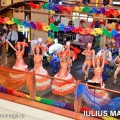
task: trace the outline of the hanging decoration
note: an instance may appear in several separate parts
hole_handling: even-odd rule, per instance
[[[49,16],[49,24],[52,23],[56,22],[54,21],[56,20],[52,17],[54,16]]]
[[[61,5],[57,5],[50,3],[46,3],[34,4],[33,2],[29,2],[29,6],[33,9],[37,9],[38,10],[42,8],[42,9],[46,9],[50,11],[50,13],[56,14],[54,13],[57,12],[58,12],[70,14],[73,12],[82,12],[89,13],[102,14],[107,15],[105,16],[110,17],[111,15],[115,17],[119,16],[120,14],[120,10],[118,10],[120,9],[116,10],[112,8],[106,10],[104,7],[99,8],[99,9],[95,7],[91,8],[88,6],[84,6],[86,7],[80,6],[82,7],[76,6],[72,7],[68,5],[66,6]]]
[[[120,31],[120,25],[118,24],[116,24],[116,30],[119,31]]]
[[[52,100],[44,98],[37,96],[36,95],[35,99],[37,102],[44,103],[45,104],[54,106],[66,109],[72,110],[73,111],[74,110],[74,106],[68,103],[56,101],[57,100]],[[4,87],[0,85],[0,92],[6,93],[12,95],[16,95],[14,96],[25,98],[30,99],[30,96],[26,94],[15,90],[4,88]]]
[[[37,30],[42,31],[43,30],[42,26],[39,22],[35,22],[36,28]]]
[[[82,24],[83,28],[87,28],[88,26],[85,22],[86,21],[82,20],[79,22]],[[93,21],[89,26],[90,28],[93,28],[95,24],[95,21]]]
[[[104,96],[98,96],[100,95],[93,93],[95,92],[91,90],[87,87],[81,84],[80,84],[77,89],[76,91],[78,98],[82,97],[82,98],[86,103],[89,108],[96,111],[107,111],[108,115],[111,111],[115,111],[120,109],[120,97],[118,97],[110,99],[108,98],[109,99],[102,97]]]
[[[86,26],[84,21],[82,21],[86,27],[85,28],[85,29],[79,26],[77,27],[75,27],[71,25],[66,27],[63,23],[61,23],[57,26],[56,27],[54,23],[46,24],[48,23],[41,23],[37,21],[37,22],[22,20],[24,21],[19,21],[18,18],[12,18],[12,20],[4,18],[0,18],[0,23],[2,24],[6,24],[10,22],[10,24],[13,23],[17,24],[17,25],[26,27],[27,28],[33,28],[31,29],[42,31],[42,30],[46,32],[52,31],[53,32],[57,32],[62,31],[66,32],[71,31],[74,33],[76,33],[86,35],[86,34],[95,35],[95,36],[98,35],[104,35],[108,37],[114,37],[118,34],[118,30],[120,30],[120,28],[118,24],[117,24],[113,26],[113,23],[111,26],[113,27],[108,26],[111,28],[108,28],[112,31],[107,30],[109,29],[102,28],[104,29],[100,28],[96,28],[92,29],[93,25],[94,27],[95,22],[91,23],[92,24],[88,27]],[[51,37],[50,36],[49,41],[53,41],[53,37]],[[101,22],[97,24],[104,24],[103,22],[101,23]],[[118,27],[117,28],[117,29],[114,28]]]
[[[69,110],[74,111],[74,106],[68,103],[58,101],[44,98],[37,96],[35,97],[35,101],[45,104],[57,107]],[[26,99],[30,99],[30,96],[22,92],[21,92],[11,89],[4,88],[4,87],[0,85],[0,92],[12,95],[19,97],[26,98]],[[85,106],[81,106],[80,111],[82,112],[86,111],[90,111],[91,109]]]
[[[45,104],[61,108],[69,110],[74,111],[74,106],[68,103],[58,101],[44,98],[37,96],[35,97],[35,101]],[[15,90],[4,88],[4,87],[0,85],[0,92],[12,95],[14,95],[18,97],[27,98],[25,99],[30,99],[30,96],[26,94]],[[80,85],[78,88],[78,89],[77,93],[79,97],[83,94],[85,93],[83,93],[84,91],[87,95],[88,97],[91,92],[87,92],[85,88],[84,90],[84,87]],[[91,109],[86,106],[81,106],[80,111],[82,112],[86,111],[90,111],[94,108]],[[109,119],[113,120],[117,120],[118,119],[110,116],[103,116],[102,118],[105,120],[111,120]],[[110,105],[112,105],[111,103],[112,102],[116,99],[115,97],[115,99],[111,100],[112,101],[107,103],[109,104],[110,102]],[[94,103],[94,105],[98,105],[98,106],[101,104]],[[93,98],[91,97],[93,96],[89,97],[90,100],[90,97],[92,101]],[[116,103],[117,107],[119,105],[117,101],[117,105]],[[97,98],[100,99],[100,97]],[[104,108],[106,107],[107,108],[105,105]],[[85,96],[84,94],[84,96],[83,99]],[[104,102],[103,103],[104,105]],[[108,108],[109,110],[109,107]]]
[[[22,26],[22,22],[21,22],[16,18],[12,18],[12,21],[18,25]]]
[[[112,24],[108,24],[107,28],[109,32],[110,31],[116,29],[116,23],[114,22],[110,23]]]
[[[120,34],[119,32],[116,36],[115,34],[115,38],[116,44],[120,49]]]

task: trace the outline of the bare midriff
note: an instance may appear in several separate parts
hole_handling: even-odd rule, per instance
[[[24,53],[21,51],[16,51],[16,56],[17,60],[23,59],[23,57]]]
[[[58,74],[58,77],[62,76],[66,74],[67,74],[68,70],[68,65],[70,65],[66,62],[61,62],[61,68]]]
[[[117,58],[118,67],[120,70],[120,57]]]
[[[85,54],[85,63],[90,63],[91,65],[92,56],[93,52],[92,54],[92,50],[88,51],[86,49]]]
[[[42,65],[43,56],[41,55],[34,55],[34,69],[37,68],[41,67]]]

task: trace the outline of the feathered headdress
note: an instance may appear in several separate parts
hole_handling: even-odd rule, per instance
[[[95,59],[95,63],[98,59],[102,64],[103,58],[102,57],[96,57]],[[105,59],[104,64],[108,65],[110,63],[106,60]]]
[[[15,48],[18,48],[18,44],[19,45],[23,46],[28,47],[28,44],[25,42],[17,42],[15,46]]]
[[[95,63],[98,59],[101,63],[103,59],[102,58],[102,57],[99,56],[95,58]]]
[[[36,44],[34,48],[36,50],[38,48],[42,50],[43,52],[44,48],[44,47],[39,44]]]

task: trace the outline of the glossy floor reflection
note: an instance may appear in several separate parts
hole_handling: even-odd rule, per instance
[[[66,110],[56,107],[43,104],[37,102],[22,98],[6,94],[2,93],[0,93],[0,108],[4,108],[6,111],[6,109],[9,110],[4,113],[6,114],[8,112],[12,113],[11,114],[15,112],[13,111],[17,111],[14,113],[20,114],[18,113],[23,114],[25,114],[26,119],[24,120],[27,120],[27,117],[30,117],[31,118],[30,120],[32,120],[33,117],[34,119],[35,118],[34,120],[99,120],[98,118],[88,117],[84,117],[83,114],[79,113],[71,112],[73,111]],[[1,112],[0,112],[1,114],[3,113]],[[22,120],[21,118],[20,120]]]

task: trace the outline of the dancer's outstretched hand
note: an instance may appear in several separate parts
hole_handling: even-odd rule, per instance
[[[8,40],[5,41],[8,43]]]

